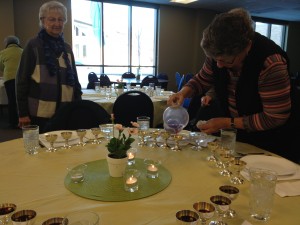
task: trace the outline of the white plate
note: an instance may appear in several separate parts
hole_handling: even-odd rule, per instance
[[[64,142],[66,141],[62,138],[61,133],[62,132],[67,131],[71,131],[72,133],[72,135],[70,139],[68,140],[70,141],[78,139],[78,137],[75,131],[67,130],[61,130],[57,131],[47,132],[47,134],[57,134],[58,136],[56,141],[54,142],[58,143],[60,142]],[[44,134],[40,134],[40,140],[43,142],[47,142],[44,135],[46,134],[46,133]]]
[[[272,156],[258,155],[247,155],[249,156],[242,157],[241,160],[245,161],[247,164],[246,168],[251,168],[253,167],[258,168],[271,170],[276,171],[278,175],[282,176],[283,175],[290,175],[294,174],[297,170],[297,165],[294,163],[284,158],[276,157]]]

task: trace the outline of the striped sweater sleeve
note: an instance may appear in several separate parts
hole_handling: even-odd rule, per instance
[[[259,76],[259,94],[261,98],[263,106],[263,112],[257,113],[253,115],[247,116],[243,118],[245,129],[249,131],[266,130],[277,127],[284,124],[290,116],[291,103],[290,94],[290,84],[289,75],[287,69],[287,65],[285,60],[280,54],[275,54],[270,56],[265,60],[264,64],[264,68],[261,72]]]

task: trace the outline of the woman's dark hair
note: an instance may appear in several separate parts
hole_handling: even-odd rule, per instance
[[[214,58],[218,56],[232,56],[237,54],[241,52],[246,48],[249,43],[249,41],[253,39],[254,35],[253,22],[249,13],[245,10],[241,8],[237,8],[225,13],[220,14],[215,17],[208,27],[204,30],[201,45],[206,55]]]

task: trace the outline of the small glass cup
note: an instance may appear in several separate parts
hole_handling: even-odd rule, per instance
[[[100,127],[100,128],[103,133],[104,133],[106,140],[110,140],[113,136],[114,124],[102,124],[98,126]]]
[[[87,165],[85,164],[81,164],[76,166],[75,167],[71,165],[68,167],[67,168],[68,171],[70,175],[71,181],[74,183],[80,183],[84,181],[84,174],[87,167]]]
[[[130,166],[135,164],[135,159],[137,151],[137,149],[135,148],[131,148],[127,151],[128,161],[128,165],[130,165]]]
[[[100,92],[100,82],[94,82],[95,87],[95,91],[98,92]]]
[[[235,152],[236,139],[237,129],[233,128],[229,128],[225,129],[221,129],[221,146],[224,148],[228,149],[232,155],[233,155],[237,154]]]
[[[146,116],[138,116],[137,118],[137,122],[139,125],[139,130],[148,131],[150,127],[150,117]]]
[[[139,180],[140,172],[138,170],[134,169],[127,169],[124,174],[123,176],[124,186],[125,191],[130,192],[134,192],[138,191],[139,187]]]
[[[146,166],[147,174],[145,175],[149,178],[155,179],[156,178],[159,176],[159,166],[161,165],[161,161],[157,160],[148,159],[144,159],[144,163]]]
[[[176,213],[176,223],[179,225],[197,225],[199,220],[199,216],[196,212],[189,210],[181,210]]]
[[[0,204],[0,224],[5,225],[9,223],[10,219],[10,215],[16,210],[17,206],[15,204],[9,203],[2,203],[4,204]]]

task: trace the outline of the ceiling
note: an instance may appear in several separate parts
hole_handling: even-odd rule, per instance
[[[164,5],[169,5],[185,7],[200,9],[206,9],[221,12],[227,11],[233,8],[242,7],[248,10],[252,16],[265,18],[272,19],[288,21],[300,22],[300,0],[200,0],[187,4],[182,4],[170,2],[170,0],[137,0],[135,1],[153,3]]]

